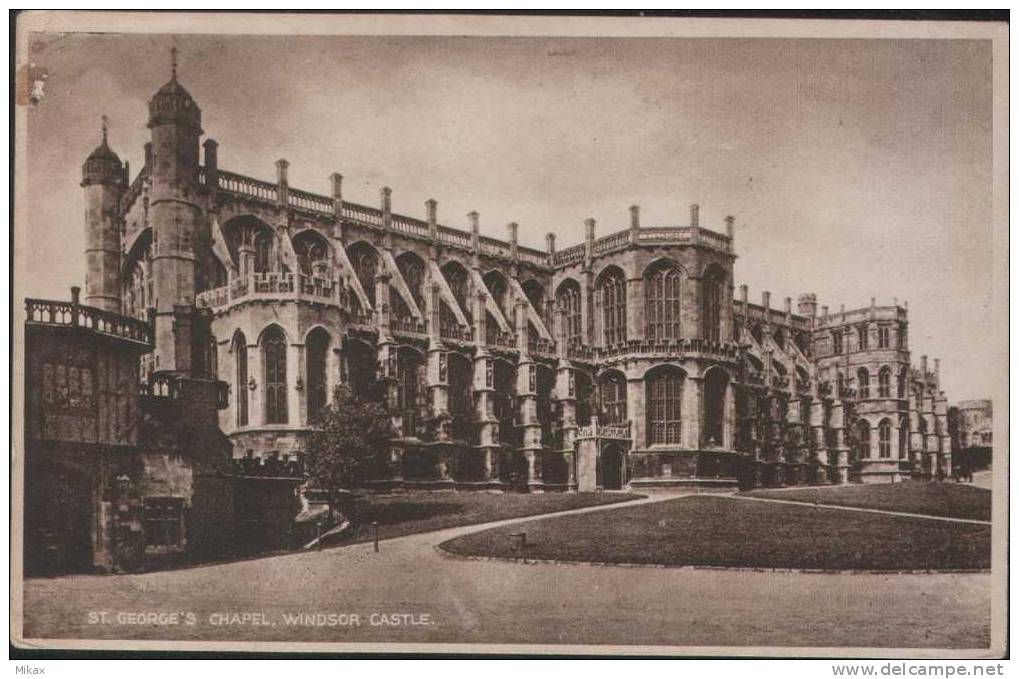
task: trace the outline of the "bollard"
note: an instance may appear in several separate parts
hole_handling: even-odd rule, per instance
[[[372,521],[372,532],[373,536],[374,552],[379,553],[379,542],[378,525],[377,521]]]

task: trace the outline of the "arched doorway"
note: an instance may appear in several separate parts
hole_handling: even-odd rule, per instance
[[[605,445],[602,451],[601,461],[602,473],[602,487],[606,490],[621,490],[625,480],[625,476],[623,468],[624,460],[623,452],[620,446],[615,443],[611,443]]]

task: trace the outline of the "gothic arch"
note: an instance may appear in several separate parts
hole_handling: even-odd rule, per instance
[[[262,355],[262,390],[265,408],[264,421],[268,424],[287,424],[290,416],[288,405],[289,379],[287,362],[288,344],[287,335],[280,325],[272,323],[260,333],[259,344]]]
[[[254,259],[250,263],[251,271],[263,272],[275,269],[275,231],[269,224],[253,215],[247,214],[231,218],[223,224],[221,230],[234,265],[241,269],[242,265],[240,254],[241,248],[252,248],[255,254]]]
[[[670,364],[660,364],[649,369],[644,375],[646,395],[647,437],[647,445],[682,445],[682,409],[683,391],[686,374],[680,367]]]
[[[581,286],[574,278],[567,278],[560,283],[555,293],[556,309],[560,319],[560,326],[559,330],[566,346],[577,345],[583,343],[583,314],[581,302]]]
[[[683,331],[681,323],[682,289],[685,277],[682,267],[672,259],[663,257],[656,260],[644,269],[645,337],[653,341],[680,339]]]
[[[329,263],[332,258],[332,246],[325,237],[316,229],[310,227],[302,230],[293,235],[292,240],[294,251],[297,256],[300,273],[306,276],[314,275],[316,265],[322,262]]]
[[[627,338],[627,286],[626,277],[622,269],[615,265],[610,265],[603,268],[596,279],[595,283],[600,311],[602,338],[604,346],[611,346],[623,343]]]
[[[599,413],[599,423],[604,424],[621,424],[627,421],[628,417],[627,386],[627,380],[625,374],[617,369],[611,369],[602,372],[598,377]]]
[[[310,423],[317,420],[328,401],[328,377],[329,353],[333,343],[331,334],[321,325],[315,325],[305,336],[305,390],[307,401],[307,418]]]
[[[366,241],[360,240],[353,243],[346,248],[347,255],[353,269],[353,273],[358,279],[370,303],[374,307],[376,303],[375,277],[381,271],[382,261],[377,249]]]
[[[411,294],[412,298],[420,311],[425,314],[425,289],[427,278],[427,268],[425,263],[416,252],[408,250],[401,253],[395,260],[397,268]],[[399,295],[393,294],[393,304],[398,316],[406,317],[411,316],[410,311],[403,299]]]

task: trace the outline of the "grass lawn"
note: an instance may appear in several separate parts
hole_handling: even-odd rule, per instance
[[[541,494],[440,491],[410,491],[399,493],[362,496],[358,512],[358,525],[353,532],[323,542],[325,547],[371,540],[371,523],[378,521],[380,539],[384,539],[460,526],[517,518],[638,499],[642,495],[618,493],[545,493]]]
[[[991,494],[989,490],[952,482],[909,482],[895,484],[853,485],[834,487],[790,489],[761,489],[743,493],[749,496],[895,511],[969,519],[991,520]]]
[[[548,518],[486,530],[447,541],[440,547],[455,554],[564,560],[658,564],[787,568],[886,570],[990,568],[990,528],[986,526],[852,512],[831,509],[753,502],[719,496],[693,496],[673,500],[580,515]],[[525,530],[528,547],[522,552],[515,551],[510,534]]]

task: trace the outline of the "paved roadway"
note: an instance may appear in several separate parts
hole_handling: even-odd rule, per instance
[[[438,554],[434,545],[459,535],[508,521],[384,540],[379,554],[366,544],[182,570],[135,575],[62,577],[27,581],[25,596],[25,637],[128,639],[360,642],[404,642],[730,646],[768,646],[982,648],[989,646],[990,576],[986,574],[895,575],[824,574],[520,564],[452,559]],[[287,625],[286,614],[342,614],[321,626]],[[124,613],[179,613],[178,624],[132,622]],[[414,619],[379,618],[378,614],[410,614]],[[630,502],[606,508],[589,508],[581,511],[611,511]]]

